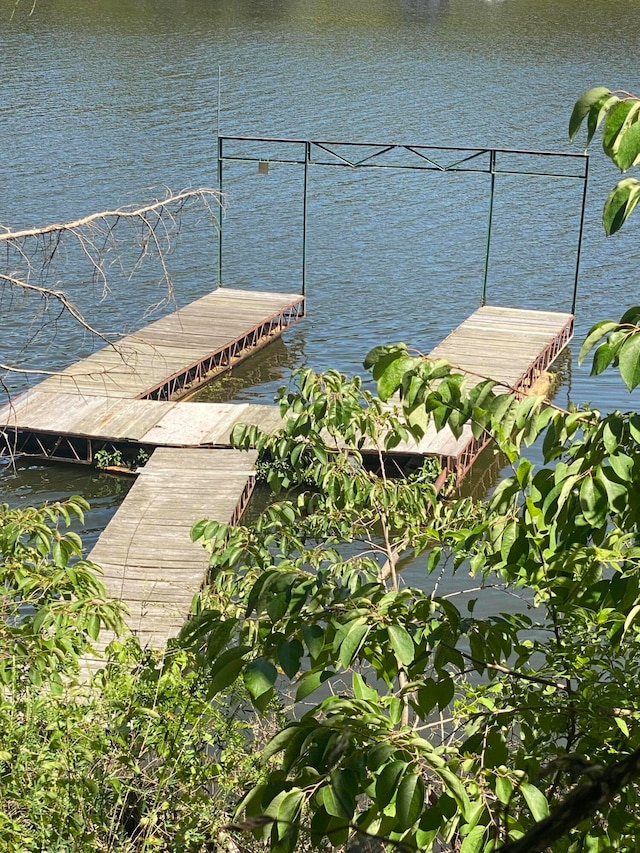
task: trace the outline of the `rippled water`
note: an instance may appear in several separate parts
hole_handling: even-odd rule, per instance
[[[0,223],[13,228],[62,220],[190,186],[215,186],[216,132],[320,139],[571,150],[565,131],[573,100],[596,83],[639,91],[637,10],[634,0],[607,2],[531,0],[344,0],[339,4],[325,0],[100,0],[39,0],[31,15],[31,3],[0,0]],[[305,364],[356,371],[371,345],[401,339],[427,350],[479,304],[487,205],[485,177],[361,172],[317,167],[309,173],[308,318],[279,342],[225,380],[219,393],[233,399],[268,401],[293,368]],[[489,299],[506,304],[568,309],[574,256],[572,239],[579,203],[574,191],[551,181],[524,182],[505,178],[498,189]],[[259,176],[255,167],[237,166],[226,172],[225,283],[272,290],[299,289],[301,174],[285,165]],[[618,315],[636,299],[637,241],[633,224],[620,236],[605,240],[599,222],[602,200],[617,176],[594,147],[577,314],[578,339],[599,318]],[[73,251],[61,256],[50,283],[61,282],[100,331],[133,330],[163,294],[154,264],[145,264],[132,282],[113,265],[110,293],[105,295]],[[1,298],[1,362],[40,369],[60,367],[95,345],[79,329],[50,315],[43,329],[33,301],[5,291]],[[22,464],[0,466],[0,485],[12,504],[82,491],[96,506],[87,536],[89,544],[122,498],[122,482],[62,466]],[[216,282],[215,222],[195,211],[185,216],[181,241],[170,260],[178,305],[207,292]],[[613,373],[593,381],[575,362],[577,344],[563,364],[558,403],[592,401],[603,408],[630,407],[631,399]],[[22,375],[7,379],[15,392],[29,380]],[[217,110],[220,67],[221,111]]]

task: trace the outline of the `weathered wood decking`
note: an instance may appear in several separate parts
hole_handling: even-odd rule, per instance
[[[191,600],[206,578],[207,555],[190,541],[189,532],[196,519],[207,517],[230,523],[240,515],[252,486],[255,455],[231,451],[229,437],[235,423],[256,423],[267,431],[282,425],[276,406],[177,402],[193,387],[232,365],[302,317],[303,298],[269,294],[257,309],[256,294],[215,293],[121,341],[116,348],[105,348],[46,380],[0,410],[0,450],[91,464],[99,451],[143,450],[152,454],[124,502],[92,550],[90,558],[104,568],[108,594],[125,602],[130,612],[128,623],[144,645],[159,646],[178,632],[188,614]],[[515,390],[524,390],[549,366],[571,338],[574,318],[568,314],[485,307],[475,312],[430,353],[432,358],[444,358],[466,374],[471,385],[487,376]],[[411,441],[393,449],[394,454],[439,456],[446,470],[462,478],[486,442],[475,440],[467,428],[457,440],[449,430],[430,429],[420,442]]]
[[[127,448],[134,457],[138,446],[150,451],[155,447],[228,447],[231,430],[238,423],[259,424],[266,430],[277,429],[281,424],[279,409],[272,405],[253,404],[205,403],[112,398],[96,395],[87,397],[68,393],[52,396],[38,386],[22,395],[11,406],[0,411],[0,424],[10,431],[13,452],[40,456],[61,461],[69,461],[93,464],[98,452],[105,449],[109,454]]]
[[[100,393],[92,378],[87,379],[86,358],[60,377],[67,391],[56,391],[53,376],[0,410],[0,427],[7,451],[92,464],[99,449],[111,450],[140,445],[148,451],[156,446],[208,447],[228,447],[230,432],[236,423],[255,423],[268,430],[280,426],[280,417],[276,407],[266,405],[193,403],[117,395],[122,389],[120,385],[110,386],[107,393]],[[487,376],[515,390],[526,389],[547,369],[571,338],[574,318],[569,314],[484,306],[475,312],[429,353],[432,358],[444,358],[467,375],[470,386]],[[461,479],[480,451],[481,446],[466,428],[458,439],[447,428],[438,432],[432,427],[419,442],[410,441],[394,449],[394,454],[435,455]],[[92,393],[73,387],[81,374]],[[138,373],[127,374],[131,386],[139,390]]]
[[[573,333],[573,315],[566,313],[484,306],[473,313],[428,354],[431,359],[446,359],[458,370],[467,375],[467,386],[471,387],[486,378],[491,378],[506,388],[519,392],[526,392],[552,363],[571,340]],[[458,483],[470,469],[480,452],[489,442],[488,438],[474,439],[470,426],[465,428],[457,439],[448,428],[438,431],[431,425],[419,442],[408,442],[393,452],[437,456],[446,471],[454,473]]]
[[[299,295],[243,291],[220,288],[179,310],[150,324],[141,330],[99,350],[39,384],[37,389],[50,393],[72,393],[87,397],[96,395],[113,398],[177,399],[242,360],[280,334],[285,329],[303,317],[305,298]]]
[[[177,635],[188,616],[192,599],[207,578],[208,556],[202,546],[191,541],[190,530],[197,519],[205,518],[232,523],[239,517],[253,489],[255,454],[228,450],[158,448],[152,455],[116,513],[100,536],[88,557],[102,568],[108,597],[124,601],[129,611],[127,625],[139,638],[143,646],[161,648],[168,638]]]

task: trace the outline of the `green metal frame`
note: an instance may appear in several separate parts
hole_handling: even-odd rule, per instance
[[[223,193],[223,167],[225,162],[249,162],[303,165],[302,276],[302,295],[306,295],[306,257],[308,210],[308,172],[310,166],[343,167],[354,169],[409,170],[444,172],[465,172],[484,173],[489,176],[489,206],[481,301],[481,305],[486,304],[496,181],[498,175],[544,176],[565,180],[583,181],[581,213],[577,237],[575,270],[571,313],[575,314],[585,213],[588,176],[588,154],[581,153],[500,148],[475,148],[421,145],[365,143],[245,136],[218,136],[218,190]],[[265,144],[272,151],[274,146],[299,147],[299,154],[271,157],[226,153],[225,149],[248,143],[253,146]],[[221,218],[218,230],[218,286],[223,287],[223,231]],[[533,158],[533,163],[540,163],[540,168],[527,168],[509,167],[509,158]],[[567,172],[548,171],[542,165],[558,158],[569,165]],[[408,163],[385,163],[380,161],[390,153],[408,158]],[[347,157],[336,149],[354,151],[355,157]],[[366,150],[366,155],[358,159],[358,151]],[[450,162],[441,162],[447,158],[452,158]]]

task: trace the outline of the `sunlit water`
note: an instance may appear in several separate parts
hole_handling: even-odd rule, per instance
[[[15,228],[64,220],[188,187],[216,185],[216,133],[337,140],[571,150],[566,129],[573,100],[597,83],[639,92],[637,3],[596,2],[535,0],[347,0],[338,4],[327,0],[184,0],[180,2],[40,0],[31,15],[31,3],[0,0],[0,224]],[[304,364],[359,372],[366,351],[377,344],[401,339],[427,351],[480,303],[488,201],[486,177],[319,168],[310,170],[307,260],[308,318],[221,383],[217,398],[268,402],[293,369]],[[569,310],[580,190],[557,181],[499,178],[488,300],[501,304]],[[301,255],[301,173],[295,167],[274,167],[261,176],[253,164],[233,166],[225,173],[226,205],[224,282],[230,286],[299,291]],[[634,224],[614,239],[605,239],[599,222],[602,201],[617,175],[594,145],[577,310],[577,342],[596,319],[617,315],[636,300],[638,250]],[[144,264],[133,281],[114,264],[107,294],[73,251],[62,255],[49,283],[63,285],[97,328],[109,334],[136,329],[164,294],[156,265]],[[5,291],[1,298],[0,362],[25,368],[54,369],[69,363],[96,344],[76,326],[49,314],[44,328],[34,300]],[[22,463],[0,465],[0,481],[6,501],[21,505],[80,492],[94,505],[85,534],[89,546],[120,502],[130,482],[65,466]],[[185,215],[180,241],[169,261],[178,306],[208,292],[218,280],[215,222],[204,212]],[[602,408],[630,407],[631,399],[614,373],[594,380],[576,363],[577,343],[562,363],[557,403],[590,401]],[[20,374],[5,377],[13,393],[35,379]],[[480,490],[490,487],[500,472],[495,466],[476,480]]]

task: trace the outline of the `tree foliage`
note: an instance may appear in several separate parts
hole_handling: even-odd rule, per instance
[[[293,851],[301,842],[338,847],[371,835],[401,849],[491,851],[520,838],[562,805],[577,780],[592,778],[616,758],[638,749],[638,616],[640,612],[637,463],[640,420],[636,414],[558,411],[537,398],[518,399],[486,382],[467,392],[463,377],[398,345],[375,349],[366,360],[382,393],[377,398],[341,374],[301,371],[296,391],[282,391],[281,406],[287,423],[280,433],[268,436],[255,427],[239,428],[233,434],[238,447],[257,446],[268,459],[272,489],[290,488],[251,525],[233,528],[203,520],[192,531],[211,551],[210,599],[184,631],[182,642],[196,645],[204,670],[213,672],[212,696],[241,677],[258,712],[276,692],[293,696],[297,713],[266,750],[281,764],[239,804],[239,826],[255,833],[277,851]],[[436,494],[432,471],[398,479],[380,450],[408,434],[420,436],[429,418],[457,432],[468,421],[476,435],[488,429],[514,470],[485,502],[463,501]],[[626,849],[638,832],[636,790],[626,781],[564,821],[554,851]],[[460,608],[453,597],[437,594],[445,569],[472,574],[476,591]],[[493,586],[520,596],[524,606],[512,609],[476,615],[477,603]],[[421,561],[425,578],[419,589],[403,585],[400,569],[408,558]],[[545,464],[537,470],[521,453],[521,446],[540,438]],[[397,391],[402,403],[390,404]]]
[[[598,129],[602,126],[602,144],[605,153],[623,173],[640,163],[640,100],[627,92],[613,92],[599,85],[585,92],[574,105],[569,124],[569,138],[574,139],[586,119],[587,127],[586,146],[590,144]],[[619,230],[640,201],[640,181],[635,177],[625,177],[611,190],[604,204],[603,225],[607,234],[612,234]]]
[[[2,636],[3,661],[12,663],[0,707],[3,740],[0,825],[9,850],[63,850],[70,837],[76,850],[192,850],[266,844],[275,851],[364,845],[429,851],[612,850],[631,850],[638,831],[637,803],[640,595],[637,540],[640,421],[635,413],[561,412],[537,398],[520,399],[485,382],[468,392],[461,376],[398,345],[378,348],[367,358],[385,401],[355,378],[302,371],[296,388],[282,391],[283,430],[269,436],[253,426],[235,429],[236,445],[259,447],[275,501],[250,524],[233,528],[210,520],[197,523],[192,533],[211,553],[211,581],[176,645],[160,656],[141,652],[134,642],[116,646],[89,694],[74,686],[79,656],[98,634],[82,610],[102,594],[97,578],[85,576],[77,541],[56,528],[80,502],[28,511],[5,511],[2,540],[8,629]],[[426,411],[444,428],[490,431],[513,470],[486,501],[463,500],[434,486],[440,472],[435,464],[402,473],[385,449],[424,430]],[[277,729],[262,752],[258,720],[278,697],[293,703],[294,714],[276,717]],[[442,581],[451,571],[471,575],[472,592],[463,597],[447,594]],[[424,571],[419,588],[404,584],[402,570],[409,558]],[[534,440],[540,442],[545,464],[536,469],[521,451]],[[499,589],[520,597],[520,608],[495,606]],[[117,611],[106,609],[98,626],[115,625]],[[23,612],[19,588],[28,589],[32,609]],[[70,654],[58,655],[56,644],[70,636]],[[255,719],[242,702],[243,693],[254,707]]]
[[[5,696],[19,696],[31,686],[42,687],[57,694],[63,691],[63,678],[76,675],[81,655],[88,653],[104,627],[119,632],[122,628],[121,608],[115,603],[107,601],[104,587],[95,573],[97,568],[82,558],[81,538],[69,527],[74,517],[82,521],[88,505],[84,499],[76,496],[64,501],[60,501],[38,508],[12,509],[6,504],[0,505],[0,604],[1,608],[0,649],[0,691]]]
[[[175,648],[155,653],[143,650],[132,636],[114,642],[100,671],[90,680],[88,655],[102,639],[102,630],[123,631],[121,606],[107,601],[97,568],[83,559],[80,539],[68,526],[88,509],[85,500],[75,497],[52,504],[22,509],[0,506],[0,557],[2,617],[0,632],[0,835],[2,850],[17,853],[170,851],[181,853],[219,847],[231,841],[223,826],[230,821],[238,790],[262,779],[256,751],[266,737],[269,722],[253,725],[244,692],[226,691],[214,702],[209,701],[210,679],[198,669],[188,652]]]

